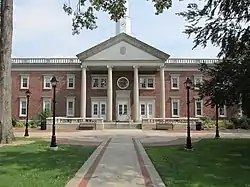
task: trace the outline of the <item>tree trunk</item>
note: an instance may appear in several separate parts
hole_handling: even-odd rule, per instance
[[[0,48],[0,127],[1,125],[0,132],[0,143],[10,143],[14,138],[13,130],[12,129],[11,98],[12,94],[11,89],[11,81],[12,83],[11,74],[11,67],[12,61],[11,63],[12,45],[13,23],[13,0],[1,0],[1,19]]]

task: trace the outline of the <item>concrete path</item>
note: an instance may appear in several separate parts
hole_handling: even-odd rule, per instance
[[[164,183],[163,183],[150,160],[147,155],[144,149],[139,141],[133,138],[125,137],[114,137],[110,138],[101,144],[82,167],[76,174],[74,178],[70,180],[66,187],[129,187],[151,187],[155,186],[160,187],[165,187]]]

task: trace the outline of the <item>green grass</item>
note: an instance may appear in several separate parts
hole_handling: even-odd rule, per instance
[[[195,149],[193,152],[185,151],[182,146],[157,147],[149,148],[145,148],[148,154],[165,184],[169,187],[250,187],[250,139],[207,139],[193,144]]]
[[[72,178],[77,171],[84,163],[95,149],[94,147],[85,147],[73,145],[59,145],[58,151],[51,151],[49,148],[49,142],[39,141],[34,143],[26,145],[2,147],[0,149],[0,187],[61,187],[65,186],[68,181]]]

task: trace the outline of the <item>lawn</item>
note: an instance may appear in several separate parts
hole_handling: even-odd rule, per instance
[[[194,151],[184,151],[183,146],[155,147],[145,149],[152,161],[165,184],[169,187],[250,187],[250,139],[207,139],[193,144],[195,149]]]
[[[77,171],[84,163],[95,149],[94,147],[85,147],[73,145],[59,145],[58,151],[51,151],[49,148],[49,142],[39,141],[31,144],[26,145],[2,147],[0,149],[0,187],[61,187],[65,186],[68,181],[72,178]]]

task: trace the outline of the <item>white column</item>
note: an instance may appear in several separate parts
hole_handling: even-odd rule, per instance
[[[136,66],[134,66],[134,93],[133,91],[134,95],[134,121],[137,122],[138,122],[140,118],[139,117],[139,84],[138,71],[138,67]]]
[[[81,85],[81,116],[82,118],[86,118],[86,66],[84,65],[81,66],[82,70],[82,74]]]
[[[113,102],[113,93],[112,78],[112,66],[107,66],[108,70],[108,76],[107,87],[108,85],[107,90],[107,98],[108,96],[107,101],[107,121],[112,121],[112,116],[113,104],[112,100]]]
[[[161,67],[160,68],[160,116],[161,118],[165,118],[165,67],[163,66]]]

